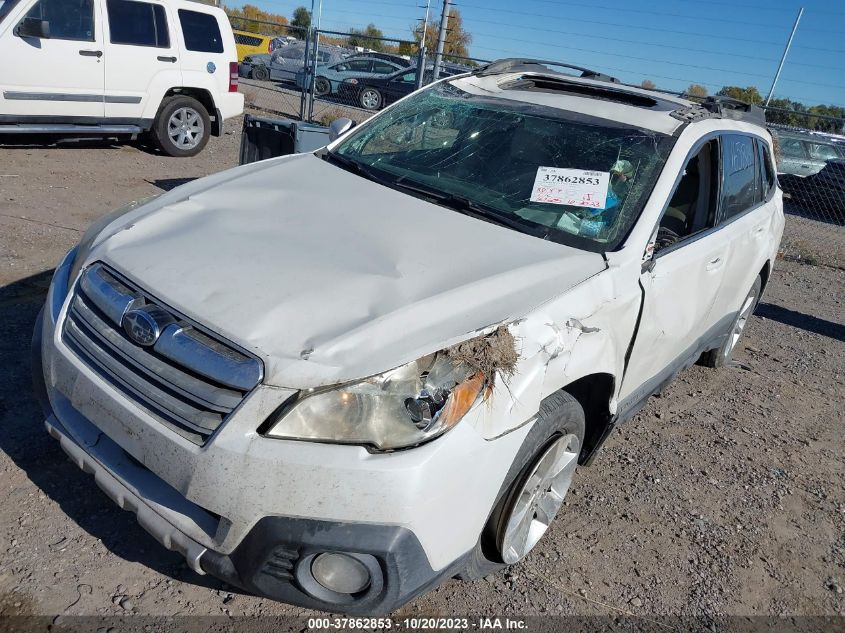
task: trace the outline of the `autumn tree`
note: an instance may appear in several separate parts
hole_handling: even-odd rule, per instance
[[[764,100],[757,87],[751,86],[744,88],[736,86],[725,86],[716,93],[720,96],[725,96],[750,104],[759,105],[763,104]]]
[[[225,10],[235,28],[256,32],[266,35],[286,35],[290,32],[286,27],[288,21],[285,16],[272,13],[263,10],[254,5],[246,4],[242,8],[232,7],[225,7]]]
[[[464,30],[462,16],[457,8],[451,8],[449,14],[443,52],[445,58],[455,57],[460,58],[469,56],[469,46],[472,41],[472,35]],[[440,21],[428,24],[425,39],[425,45],[430,55],[435,54],[440,28]],[[419,45],[423,37],[423,24],[416,24],[412,29],[412,36]]]
[[[706,87],[702,85],[698,84],[692,84],[686,89],[685,93],[691,97],[704,98],[708,96],[708,91]]]
[[[372,23],[363,29],[350,29],[349,45],[355,47],[360,47],[377,51],[382,51],[384,48],[384,41],[376,38],[383,38],[383,32]]]
[[[648,90],[652,90],[656,89],[656,85],[653,81],[646,79],[641,82],[641,87]]]

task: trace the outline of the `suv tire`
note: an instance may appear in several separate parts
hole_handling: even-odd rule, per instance
[[[743,301],[730,329],[727,337],[720,348],[706,352],[701,357],[700,364],[713,368],[720,368],[731,363],[733,354],[740,339],[745,330],[748,320],[755,310],[760,299],[762,288],[762,278],[758,275],[748,294]]]
[[[151,130],[151,135],[156,144],[166,155],[176,157],[191,157],[199,153],[204,148],[208,141],[211,129],[209,114],[201,103],[192,97],[181,95],[166,97],[160,108]]]
[[[569,393],[561,391],[546,398],[541,404],[537,420],[524,441],[507,475],[492,512],[474,549],[470,554],[464,570],[458,573],[457,577],[464,580],[473,580],[482,578],[520,560],[531,550],[536,541],[525,551],[517,552],[518,559],[508,564],[507,559],[513,559],[513,551],[508,556],[509,534],[512,527],[510,519],[515,516],[517,510],[526,507],[526,499],[533,497],[530,491],[542,489],[544,480],[536,475],[552,451],[566,444],[567,452],[575,452],[574,457],[566,469],[570,479],[576,467],[585,432],[585,414],[579,402]],[[562,503],[569,485],[568,480],[552,517],[547,517],[550,523]]]

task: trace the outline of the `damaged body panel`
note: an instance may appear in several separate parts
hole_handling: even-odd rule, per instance
[[[782,199],[773,172],[771,138],[763,127],[717,114],[690,121],[675,115],[693,105],[679,98],[614,83],[593,72],[578,78],[529,60],[503,60],[473,74],[444,80],[404,98],[317,152],[260,161],[186,184],[150,201],[130,205],[96,222],[57,269],[33,338],[36,380],[48,431],[79,466],[165,546],[181,553],[192,568],[263,596],[334,612],[373,614],[391,611],[450,576],[476,577],[516,562],[530,551],[560,509],[577,465],[590,463],[610,431],[678,372],[699,358],[713,367],[726,365],[766,282],[783,229]]]

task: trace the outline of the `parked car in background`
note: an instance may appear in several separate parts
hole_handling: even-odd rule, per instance
[[[243,112],[244,96],[238,92],[237,51],[229,20],[222,9],[186,0],[158,0],[151,2],[131,0],[4,0],[0,34],[0,133],[31,133],[133,135],[148,132],[163,153],[173,156],[193,156],[203,149],[211,135],[222,135],[224,120]]]
[[[317,66],[314,87],[315,95],[322,96],[338,93],[339,84],[348,79],[362,79],[390,75],[400,70],[408,68],[408,63],[402,64],[377,58],[365,56],[354,56],[331,65]],[[304,69],[297,73],[295,83],[301,90],[306,84],[307,73]]]
[[[778,165],[778,173],[806,177],[817,173],[823,169],[828,160],[845,158],[845,146],[823,136],[797,132],[776,130],[780,146],[780,159]]]
[[[296,43],[275,50],[269,58],[253,56],[249,58],[248,68],[251,78],[264,81],[268,80],[294,82],[298,73],[304,69],[306,49],[304,43]],[[332,65],[345,59],[347,53],[343,48],[332,46],[319,46],[317,53],[317,65]],[[244,72],[248,71],[245,67]]]
[[[309,608],[371,616],[392,611],[451,577],[478,579],[526,559],[555,520],[561,530],[594,532],[607,526],[584,526],[584,513],[566,512],[565,498],[579,468],[591,464],[607,437],[694,362],[717,368],[729,365],[774,266],[784,226],[782,201],[762,112],[736,113],[635,87],[556,71],[549,62],[502,60],[463,76],[432,84],[350,130],[348,118],[330,125],[333,142],[318,150],[257,162],[199,179],[97,221],[57,265],[33,337],[33,376],[49,433],[102,490],[198,574],[210,574],[253,593]],[[691,450],[712,444],[716,432],[702,425]],[[570,573],[565,557],[556,573]]]
[[[824,168],[816,173],[805,177],[801,177],[789,174],[781,174],[779,179],[784,192],[789,194],[792,201],[805,211],[840,224],[845,223],[845,159],[837,159],[826,161]]]
[[[349,78],[344,80],[339,84],[337,93],[340,98],[347,102],[369,110],[378,110],[408,95],[416,89],[417,75],[417,67],[409,67],[385,76],[374,76],[359,78]],[[442,68],[440,76],[446,77],[459,74],[448,68]],[[432,70],[429,66],[423,83],[429,83],[432,78]]]
[[[245,57],[255,54],[270,54],[275,50],[277,45],[275,36],[268,36],[250,32],[238,30],[233,30],[238,56],[238,61],[242,61]]]

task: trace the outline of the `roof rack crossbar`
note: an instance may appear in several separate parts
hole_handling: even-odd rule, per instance
[[[581,72],[580,77],[619,83],[619,80],[603,73],[587,68],[563,62],[525,58],[505,58],[494,61],[479,68],[472,74],[479,76],[484,76],[516,71],[530,71],[537,70],[537,67],[542,67],[555,66]]]

